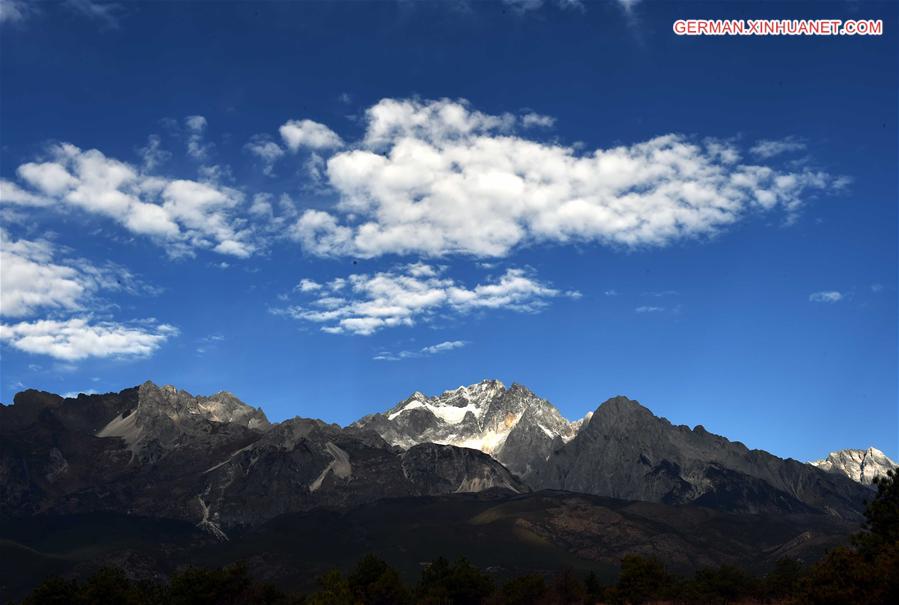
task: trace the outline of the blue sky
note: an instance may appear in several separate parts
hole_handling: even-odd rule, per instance
[[[829,450],[874,445],[899,458],[897,403],[897,12],[894,3],[689,4],[644,2],[298,3],[25,3],[3,0],[0,42],[0,207],[3,235],[0,401],[27,387],[63,392],[118,390],[150,379],[200,393],[229,390],[277,420],[297,415],[344,423],[393,404],[417,389],[430,394],[486,378],[523,383],[576,419],[612,395],[626,394],[676,423],[695,424],[758,448],[801,459],[823,457]],[[675,18],[884,18],[883,37],[680,38],[670,31]]]

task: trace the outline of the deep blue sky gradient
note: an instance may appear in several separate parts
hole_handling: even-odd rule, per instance
[[[160,247],[94,215],[35,211],[31,227],[6,226],[22,238],[54,232],[57,240],[91,261],[115,260],[162,290],[158,296],[109,295],[125,317],[156,317],[182,332],[146,359],[95,359],[69,364],[3,347],[0,400],[8,403],[23,385],[52,391],[117,390],[150,379],[204,394],[228,389],[277,420],[299,414],[344,423],[389,406],[416,390],[433,393],[490,377],[523,383],[575,419],[613,395],[626,394],[676,423],[698,425],[758,448],[800,459],[820,458],[833,449],[874,445],[899,459],[897,392],[897,121],[899,74],[895,3],[639,3],[629,16],[615,2],[587,3],[585,11],[561,10],[551,4],[523,15],[495,3],[474,3],[464,10],[434,3],[351,2],[323,3],[127,3],[115,29],[54,5],[0,32],[0,177],[14,179],[16,167],[40,154],[48,142],[65,141],[134,163],[149,134],[158,133],[174,156],[165,173],[195,176],[176,137],[168,135],[161,119],[205,115],[217,162],[230,164],[238,188],[290,192],[302,207],[327,206],[331,197],[306,195],[295,187],[299,160],[288,155],[279,166],[275,180],[264,175],[241,148],[254,133],[272,133],[288,119],[310,118],[328,125],[349,141],[363,134],[362,111],[384,97],[465,98],[478,110],[494,114],[526,108],[557,118],[552,137],[592,148],[634,143],[672,132],[745,141],[799,137],[812,166],[853,179],[845,193],[811,198],[791,225],[779,214],[756,214],[708,241],[684,241],[662,248],[628,251],[593,245],[540,245],[519,250],[500,265],[532,266],[542,280],[584,293],[581,299],[556,299],[539,315],[499,311],[386,330],[371,336],[333,335],[267,311],[303,277],[325,280],[355,272],[374,272],[411,258],[321,260],[304,253],[295,241],[277,240],[266,254],[217,268],[223,257],[204,251],[192,259],[170,260]],[[672,20],[687,17],[794,17],[883,18],[886,35],[866,38],[689,38],[672,35]],[[468,341],[468,347],[430,357],[388,363],[371,359],[379,351],[417,348],[449,340]],[[450,274],[470,283],[484,275],[471,258],[448,261]],[[846,297],[836,304],[813,304],[809,293],[837,289]],[[670,312],[636,314],[635,307],[658,304]],[[224,339],[206,347],[201,340],[215,333]]]

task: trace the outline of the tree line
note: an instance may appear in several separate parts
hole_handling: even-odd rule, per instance
[[[593,572],[585,576],[567,568],[550,577],[536,574],[523,575],[501,583],[464,559],[452,561],[440,557],[424,568],[416,584],[405,584],[396,569],[374,555],[365,556],[347,573],[332,569],[317,579],[315,589],[305,594],[290,594],[252,577],[243,563],[219,569],[184,569],[164,583],[129,579],[122,569],[104,568],[83,581],[53,578],[40,585],[23,601],[23,605],[84,605],[107,604],[136,605],[420,605],[585,605],[589,604],[632,605],[652,603],[691,604],[769,603],[781,605],[882,605],[899,603],[899,474],[892,472],[876,482],[877,492],[866,508],[864,529],[852,537],[850,546],[833,549],[821,560],[807,567],[792,559],[781,559],[767,575],[758,577],[732,566],[703,569],[688,577],[674,575],[657,559],[634,555],[624,556],[616,583],[604,585]]]

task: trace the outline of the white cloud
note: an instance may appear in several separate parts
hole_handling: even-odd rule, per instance
[[[178,330],[171,325],[146,322],[130,325],[104,321],[94,323],[88,318],[72,318],[65,320],[51,320],[47,319],[13,324],[0,324],[0,341],[28,353],[45,355],[66,361],[76,361],[92,357],[139,357],[151,355],[169,338],[178,334]]]
[[[835,303],[840,301],[845,297],[840,291],[819,291],[821,292],[816,292],[809,295],[809,301],[819,303]]]
[[[146,146],[138,149],[138,152],[141,156],[143,160],[143,170],[147,171],[151,171],[167,161],[171,158],[171,153],[165,150],[161,149],[161,138],[157,135],[153,134],[148,137],[148,141]]]
[[[76,398],[80,395],[94,395],[99,392],[94,389],[85,389],[87,390],[75,391],[70,391],[63,394],[62,397],[67,399],[70,398]]]
[[[638,313],[656,313],[665,311],[666,309],[665,307],[657,306],[639,306],[634,309]]]
[[[503,4],[508,6],[517,12],[521,13],[525,13],[539,9],[544,5],[545,0],[501,0]],[[583,0],[552,0],[549,2],[563,9],[573,9],[584,10],[584,5]],[[621,2],[626,2],[629,0],[617,0]]]
[[[284,142],[290,150],[294,152],[303,147],[315,150],[333,149],[343,146],[343,142],[339,136],[328,127],[312,120],[305,119],[303,120],[291,120],[282,125],[279,130]]]
[[[641,0],[614,0],[627,11],[631,11],[635,6],[641,2]]]
[[[152,294],[156,291],[141,282],[125,269],[112,263],[97,266],[84,259],[61,258],[59,248],[47,240],[11,239],[4,230],[0,230],[0,316],[21,318],[45,311],[56,315],[87,311],[86,307],[102,308],[107,305],[97,296],[100,291],[125,291],[132,294]],[[89,357],[148,356],[167,339],[179,333],[175,327],[150,320],[125,324],[106,320],[94,321],[90,315],[80,317],[44,318],[11,324],[0,323],[0,341],[24,352],[46,355],[67,361],[75,361]]]
[[[535,312],[546,306],[549,299],[564,296],[576,298],[579,293],[559,291],[538,280],[522,269],[509,269],[499,277],[469,288],[451,278],[443,276],[440,268],[418,263],[375,274],[354,274],[345,279],[339,278],[327,284],[326,292],[318,293],[304,305],[272,310],[278,314],[284,314],[300,320],[322,324],[322,330],[329,333],[348,333],[369,335],[385,328],[414,325],[419,321],[427,321],[440,312],[465,313],[478,310],[501,309],[523,312]],[[314,288],[306,292],[318,292]]]
[[[556,120],[552,117],[531,112],[523,115],[521,119],[522,125],[526,128],[538,127],[547,128],[554,126]]]
[[[207,127],[208,123],[205,117],[200,115],[194,115],[184,118],[185,126],[187,130],[187,153],[193,158],[197,160],[203,160],[207,159],[211,151],[211,145],[204,142],[204,133]]]
[[[373,357],[374,360],[389,361],[398,361],[406,359],[418,358],[430,356],[464,347],[469,343],[457,340],[455,341],[446,341],[433,345],[424,347],[413,351],[405,350],[394,353],[390,352],[381,352]]]
[[[806,148],[806,144],[797,138],[793,136],[778,140],[759,140],[749,151],[759,157],[767,159],[786,153],[803,150]]]
[[[274,164],[285,154],[284,150],[267,135],[261,134],[253,136],[244,148],[261,161],[263,169],[263,173],[267,175],[272,175]]]
[[[99,22],[110,28],[115,29],[119,27],[119,20],[123,9],[122,6],[114,2],[93,0],[65,0],[64,4],[69,8],[82,15],[91,19]]]
[[[74,311],[83,309],[88,302],[96,302],[94,297],[100,290],[113,291],[123,290],[133,294],[151,294],[155,291],[141,282],[125,269],[112,263],[101,266],[97,266],[83,259],[58,259],[58,250],[51,242],[44,240],[31,241],[22,239],[13,240],[0,228],[0,315],[8,317],[22,317],[32,315],[40,310]]]
[[[513,127],[522,121],[510,114],[495,116],[472,110],[465,101],[384,100],[367,110],[367,129],[363,139],[350,149],[336,152],[327,162],[327,178],[340,197],[334,210],[306,210],[295,223],[291,234],[307,251],[319,255],[352,255],[368,258],[390,253],[438,256],[457,253],[481,257],[504,257],[516,248],[541,242],[590,242],[627,247],[664,246],[681,239],[713,236],[750,213],[780,208],[792,217],[812,191],[837,189],[841,183],[826,173],[809,170],[787,172],[771,166],[736,163],[740,155],[732,142],[712,140],[698,142],[679,134],[663,135],[641,143],[585,152],[516,135]]]
[[[51,203],[52,199],[30,192],[26,191],[13,182],[4,179],[0,179],[0,205],[46,206]]]
[[[5,232],[0,231],[0,310],[0,315],[18,317],[29,315],[42,307],[69,309],[79,309],[82,300],[93,285],[92,280],[74,267],[52,263],[53,249],[51,243],[43,241],[9,240]]]
[[[299,283],[296,288],[299,292],[310,292],[320,290],[322,287],[322,285],[312,280],[304,278]]]
[[[2,182],[2,203],[38,205],[47,205],[47,200],[111,218],[133,233],[148,236],[166,245],[168,252],[173,255],[188,254],[195,248],[203,248],[240,257],[250,256],[255,248],[252,240],[252,231],[235,214],[244,197],[240,191],[214,183],[179,179],[173,180],[144,173],[132,165],[106,156],[97,149],[85,151],[71,144],[65,143],[51,147],[49,161],[25,163],[19,166],[17,173],[21,180],[38,191],[30,192],[7,182]]]
[[[22,21],[26,19],[32,11],[32,7],[24,0],[0,0],[0,24],[5,23],[13,23]]]

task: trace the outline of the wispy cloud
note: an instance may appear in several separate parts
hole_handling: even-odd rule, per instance
[[[635,308],[635,312],[640,313],[657,313],[666,311],[666,307],[660,306],[639,306]]]
[[[372,359],[383,361],[398,361],[408,359],[427,357],[465,347],[470,343],[463,341],[456,340],[454,341],[446,341],[416,350],[405,350],[397,352],[382,351],[375,355]]]
[[[809,295],[809,301],[817,303],[835,303],[843,300],[844,294],[838,291],[819,291],[821,292],[816,292]]]
[[[98,0],[64,0],[64,5],[77,13],[100,23],[102,25],[114,29],[118,28],[124,9],[120,4],[113,2],[106,2]]]
[[[767,159],[786,153],[805,150],[806,144],[796,137],[791,136],[777,140],[759,140],[750,150],[751,153],[759,157]]]
[[[219,344],[223,342],[226,338],[220,333],[214,333],[197,339],[197,346],[195,350],[198,355],[203,355],[208,352],[217,348]]]
[[[262,134],[256,134],[245,144],[244,149],[259,160],[261,164],[263,173],[272,177],[275,164],[285,153],[283,148],[271,139],[270,135]]]
[[[461,314],[482,310],[505,310],[517,312],[536,312],[548,305],[551,299],[561,297],[577,298],[581,293],[574,291],[563,292],[539,280],[527,269],[511,268],[500,276],[470,287],[444,275],[444,268],[421,263],[417,263],[374,274],[354,274],[344,278],[337,278],[326,284],[319,284],[308,280],[300,283],[299,292],[313,295],[305,304],[275,309],[271,312],[322,325],[322,330],[329,333],[345,333],[369,335],[386,328],[414,325],[418,322],[432,319],[436,314],[447,312]]]
[[[0,323],[0,341],[25,352],[45,355],[67,361],[75,361],[90,357],[120,357],[149,355],[169,338],[179,334],[174,326],[160,323],[154,319],[125,322],[94,318],[97,312],[111,307],[100,293],[123,292],[135,295],[155,295],[159,290],[144,283],[124,268],[113,263],[96,265],[86,260],[69,258],[62,254],[58,246],[47,240],[14,239],[0,228],[0,315],[9,318],[23,318],[42,314],[46,317],[11,323]]]
[[[185,118],[184,122],[187,133],[187,151],[188,155],[196,160],[202,161],[208,159],[213,146],[204,140],[204,134],[208,125],[207,119],[201,115],[193,115]]]
[[[0,315],[8,317],[22,317],[32,315],[40,311],[80,311],[89,306],[95,308],[103,304],[97,297],[101,291],[111,292],[120,291],[132,294],[151,295],[158,294],[158,289],[146,284],[122,266],[109,262],[98,266],[86,260],[64,256],[57,245],[47,240],[14,239],[0,228]]]
[[[23,0],[0,0],[0,24],[9,23],[16,23],[21,22],[28,18],[34,10],[34,5]]]

